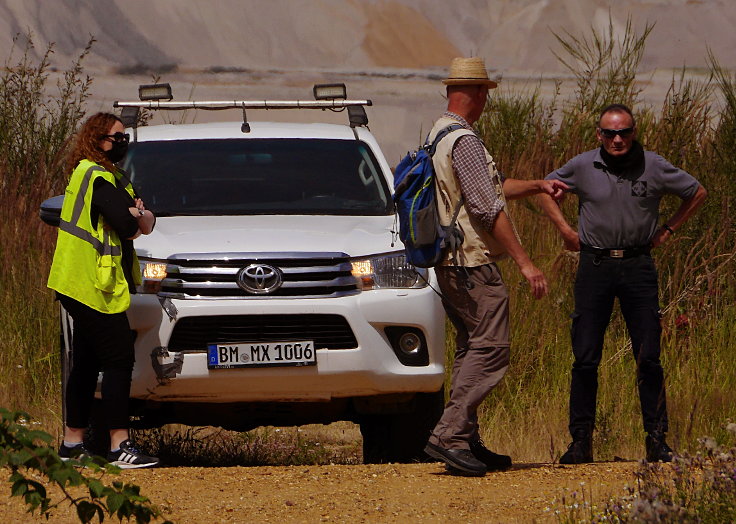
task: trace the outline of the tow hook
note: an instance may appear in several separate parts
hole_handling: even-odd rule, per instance
[[[160,384],[164,385],[169,383],[171,379],[181,372],[183,365],[184,354],[180,352],[169,352],[167,347],[160,346],[153,349],[151,353],[151,358],[152,366],[156,374],[158,380]]]

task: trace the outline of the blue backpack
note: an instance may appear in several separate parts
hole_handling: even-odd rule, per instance
[[[453,124],[442,129],[430,145],[428,137],[424,145],[417,150],[406,155],[396,167],[394,177],[394,202],[399,221],[399,238],[403,242],[408,262],[417,267],[424,268],[434,267],[442,261],[448,248],[453,250],[453,255],[463,240],[462,233],[454,226],[463,200],[458,201],[450,226],[441,226],[437,209],[435,173],[432,160],[438,142],[452,131],[463,128],[460,124]]]

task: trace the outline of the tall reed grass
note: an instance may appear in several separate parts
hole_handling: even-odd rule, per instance
[[[626,103],[634,108],[641,143],[694,175],[711,193],[704,207],[670,241],[655,252],[660,276],[660,300],[664,312],[663,361],[667,378],[671,442],[679,449],[693,448],[699,436],[716,433],[723,419],[736,417],[736,365],[733,358],[736,309],[734,228],[736,125],[736,80],[710,56],[712,79],[704,82],[688,78],[684,70],[674,76],[660,110],[638,103],[641,90],[635,78],[651,25],[636,33],[629,19],[623,37],[617,40],[610,25],[607,32],[592,30],[592,36],[555,35],[563,50],[557,57],[572,71],[577,86],[568,99],[541,100],[537,91],[523,93],[500,90],[494,94],[477,127],[502,172],[514,178],[541,178],[576,154],[597,147],[594,131],[599,111],[611,102]],[[552,292],[540,302],[531,299],[526,284],[512,263],[503,265],[512,300],[512,365],[503,383],[483,406],[482,425],[488,444],[524,460],[555,460],[567,446],[568,396],[572,357],[569,336],[573,284],[578,255],[565,251],[555,230],[534,204],[513,202],[510,208],[524,245],[549,278]],[[631,348],[623,319],[618,311],[611,320],[599,374],[600,383],[594,445],[596,459],[643,457],[643,432]],[[571,196],[562,206],[570,223],[576,223],[577,199]],[[670,217],[681,201],[667,197],[661,208],[662,217]]]
[[[85,113],[84,106],[91,81],[83,72],[82,63],[91,48],[92,40],[68,69],[56,75],[55,89],[52,83],[52,65],[53,45],[48,46],[37,59],[32,35],[20,35],[0,74],[0,185],[4,199],[0,212],[0,322],[2,332],[0,339],[0,405],[13,410],[20,409],[28,412],[48,427],[57,427],[60,419],[60,398],[58,314],[53,303],[53,297],[45,285],[57,231],[41,222],[38,215],[40,203],[50,196],[63,193],[66,180],[63,171],[63,158],[68,140]]]
[[[711,193],[703,209],[657,253],[664,315],[663,358],[668,380],[672,443],[679,448],[693,447],[698,436],[718,433],[719,424],[728,417],[736,420],[736,365],[733,360],[736,325],[733,210],[736,191],[736,79],[710,55],[712,78],[707,82],[692,81],[684,71],[673,76],[672,85],[660,109],[639,105],[640,87],[635,77],[651,26],[636,34],[629,21],[623,39],[615,40],[612,28],[584,38],[568,34],[556,35],[562,49],[559,54],[576,78],[572,97],[544,99],[538,92],[497,91],[477,126],[502,172],[515,178],[540,178],[579,152],[595,147],[594,126],[598,111],[609,102],[624,102],[634,105],[642,143],[695,175]],[[35,61],[31,37],[8,58],[0,75],[0,184],[6,201],[0,208],[0,390],[0,406],[28,411],[47,428],[55,430],[60,422],[58,342],[57,317],[52,295],[45,286],[56,232],[38,219],[38,206],[43,199],[62,192],[65,182],[61,159],[66,143],[84,114],[90,81],[81,68],[89,46],[60,77],[54,89],[50,79],[51,46]],[[567,442],[567,402],[571,357],[569,329],[576,255],[564,251],[558,235],[532,201],[513,202],[510,209],[526,248],[551,281],[551,293],[541,301],[532,300],[522,277],[510,263],[502,267],[512,298],[512,365],[504,381],[484,405],[481,413],[484,436],[489,445],[522,461],[548,461],[559,456]],[[613,316],[601,368],[595,456],[600,459],[643,456],[643,439],[630,345],[621,316]],[[571,221],[576,213],[573,197],[562,208]],[[664,202],[663,216],[677,208],[677,198]],[[453,352],[452,337],[448,335],[448,356]]]

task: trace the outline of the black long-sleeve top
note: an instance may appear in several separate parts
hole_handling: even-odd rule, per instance
[[[136,293],[135,286],[132,274],[133,267],[133,241],[128,238],[135,235],[138,230],[138,221],[130,212],[129,207],[135,207],[135,201],[124,188],[119,188],[99,176],[95,181],[93,186],[92,203],[90,213],[92,225],[96,229],[100,214],[104,219],[106,224],[110,226],[119,236],[121,240],[122,258],[122,266],[130,293]]]

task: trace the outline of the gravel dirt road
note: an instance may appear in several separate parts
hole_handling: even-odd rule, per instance
[[[413,464],[241,467],[216,468],[186,467],[126,471],[121,474],[122,479],[139,485],[143,493],[162,509],[166,518],[181,523],[248,522],[403,522],[555,522],[554,510],[562,508],[555,500],[574,491],[585,490],[587,500],[599,501],[622,494],[624,486],[633,484],[637,462],[615,462],[563,467],[555,464],[519,463],[508,471],[490,473],[480,479],[448,475],[440,463]],[[28,516],[18,498],[10,499],[8,484],[0,496],[0,522],[45,522],[45,518]],[[49,522],[56,523],[76,522],[74,513],[65,503],[54,512]]]

